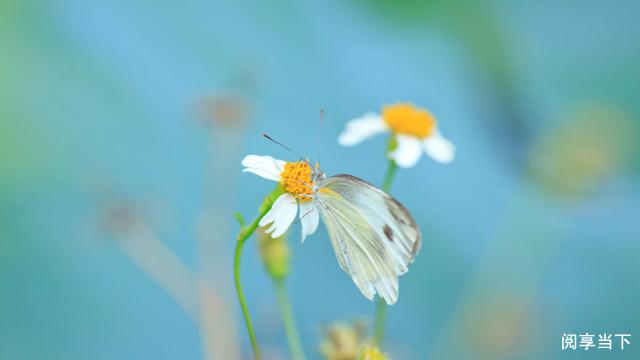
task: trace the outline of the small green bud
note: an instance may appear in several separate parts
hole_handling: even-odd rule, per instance
[[[274,239],[269,235],[260,230],[259,241],[260,254],[266,271],[272,278],[279,280],[284,279],[287,275],[289,271],[289,263],[290,253],[288,245],[286,241],[286,234]]]

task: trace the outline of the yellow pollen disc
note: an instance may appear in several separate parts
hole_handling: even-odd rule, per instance
[[[394,133],[416,136],[416,137],[423,138],[432,134],[436,125],[435,117],[431,113],[425,109],[417,108],[414,105],[406,103],[400,103],[393,105],[383,107],[382,116],[385,122]]]
[[[301,202],[310,201],[312,193],[311,166],[306,162],[287,162],[283,171],[280,176],[280,182],[286,191],[292,194]]]

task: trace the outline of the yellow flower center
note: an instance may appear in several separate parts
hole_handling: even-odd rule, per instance
[[[416,136],[420,138],[424,138],[432,134],[436,125],[435,117],[431,113],[425,109],[417,108],[414,105],[406,103],[400,103],[383,107],[382,115],[385,122],[394,133]]]
[[[306,162],[299,161],[301,162],[287,162],[285,165],[284,170],[280,175],[280,182],[284,189],[295,196],[300,202],[310,201],[312,193],[312,182],[311,175],[312,171],[310,165]]]

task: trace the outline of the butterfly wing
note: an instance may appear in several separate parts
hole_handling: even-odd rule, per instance
[[[337,175],[319,181],[316,195],[317,205],[328,232],[341,269],[349,274],[360,291],[371,300],[376,293],[384,298],[389,305],[397,301],[399,284],[398,277],[408,271],[408,266],[414,259],[420,247],[420,231],[410,213],[396,200],[381,190],[359,178],[349,175]]]

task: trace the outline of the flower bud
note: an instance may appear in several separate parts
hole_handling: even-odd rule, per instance
[[[289,271],[289,261],[290,253],[288,245],[286,241],[286,233],[279,237],[273,238],[268,234],[264,233],[261,228],[259,235],[259,248],[265,271],[273,278],[277,280],[285,279]]]

